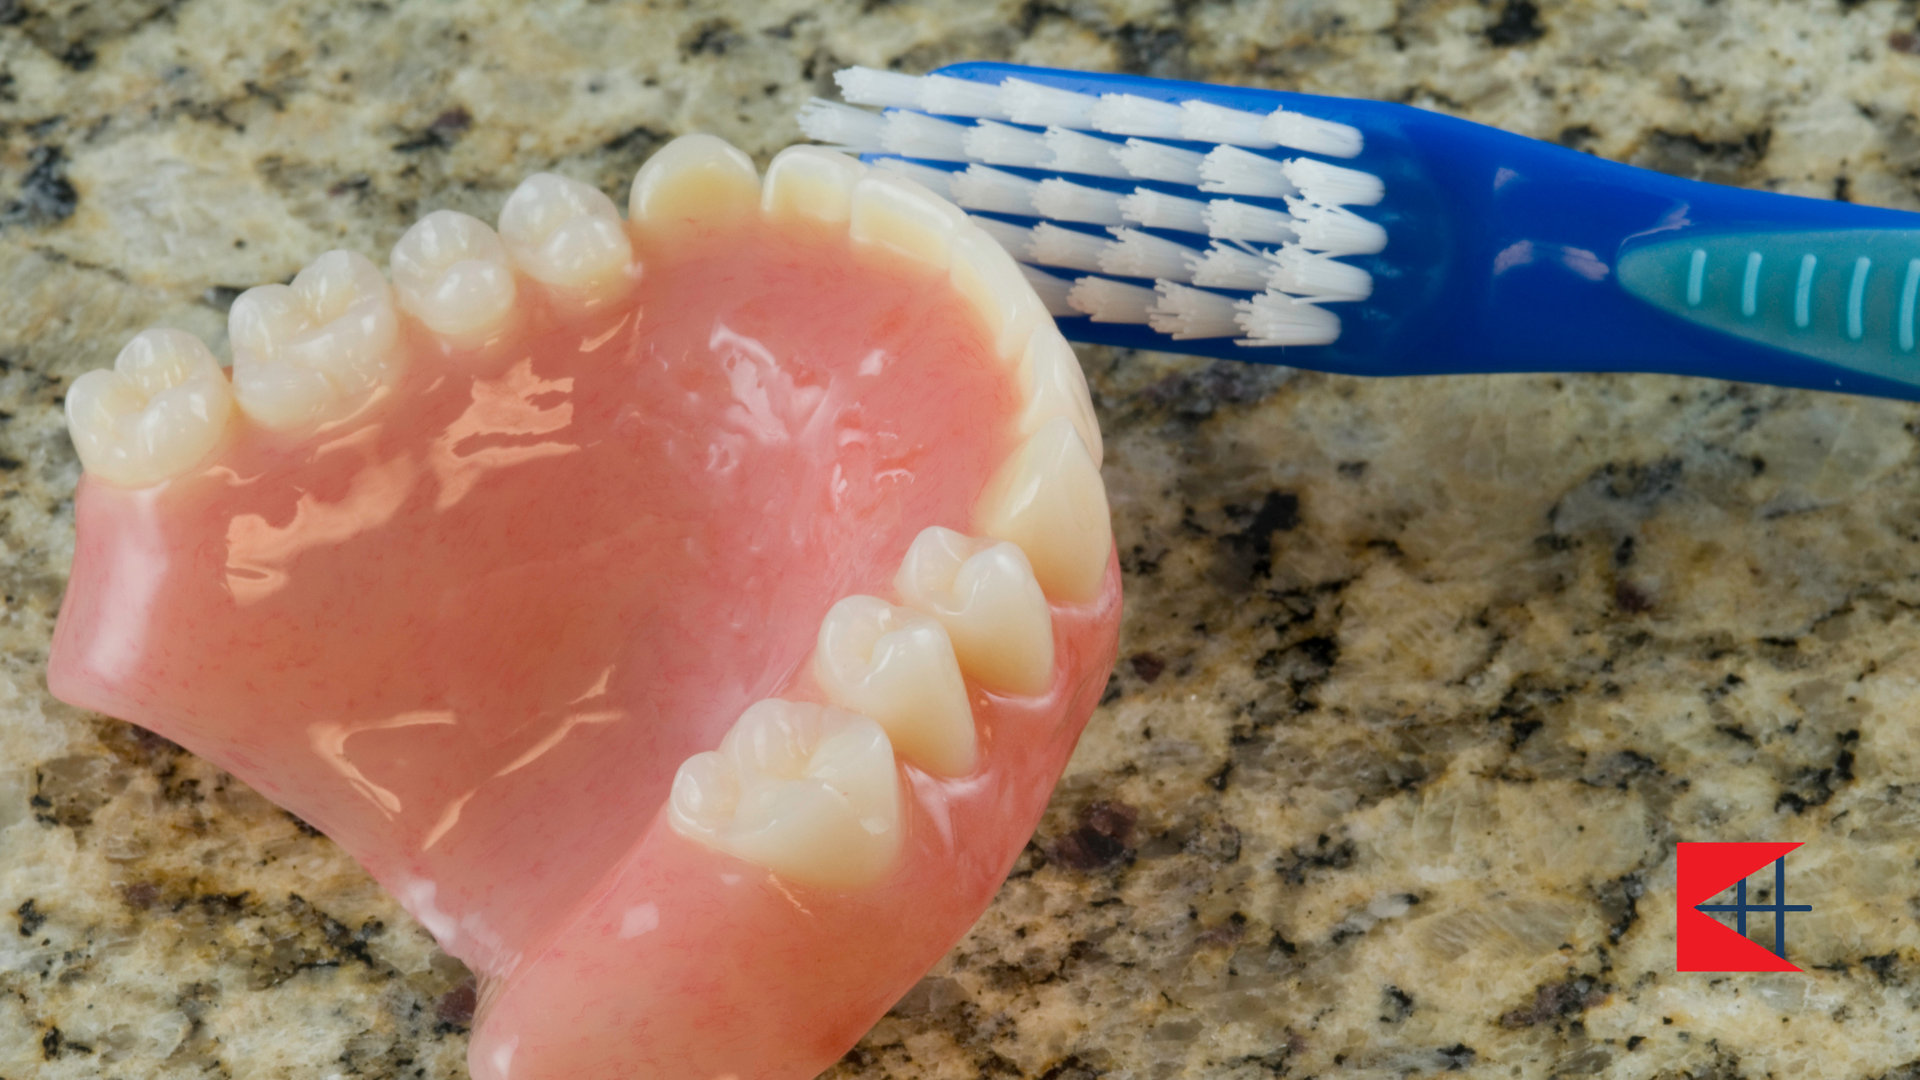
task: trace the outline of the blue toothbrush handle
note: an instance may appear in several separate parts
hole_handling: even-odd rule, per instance
[[[1390,242],[1380,254],[1345,259],[1374,275],[1374,293],[1364,302],[1327,305],[1343,320],[1340,338],[1327,346],[1243,347],[1224,339],[1171,343],[1147,328],[1063,317],[1061,327],[1074,340],[1268,362],[1351,374],[1388,375],[1530,371],[1634,371],[1682,374],[1920,400],[1920,353],[1914,352],[1916,292],[1920,292],[1920,214],[1714,185],[1638,169],[1470,122],[1395,104],[1204,84],[981,63],[946,67],[940,73],[994,84],[1011,76],[1090,94],[1125,93],[1171,101],[1199,100],[1257,113],[1281,108],[1352,125],[1366,135],[1362,154],[1339,163],[1380,175],[1387,198],[1361,212],[1386,227]]]

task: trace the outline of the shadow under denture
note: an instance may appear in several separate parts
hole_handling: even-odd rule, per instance
[[[744,1075],[810,1075],[839,1055],[973,922],[1020,851],[1103,685],[1113,655],[1120,599],[1084,381],[1016,270],[952,208],[894,177],[869,184],[856,163],[800,147],[775,162],[763,213],[750,162],[714,139],[672,143],[635,183],[635,222],[622,224],[600,193],[539,177],[510,199],[499,236],[462,215],[430,214],[394,251],[402,317],[389,330],[361,318],[385,292],[347,252],[237,308],[255,372],[306,365],[262,413],[246,390],[207,456],[164,479],[88,476],[77,497],[78,548],[48,676],[62,699],[142,724],[223,766],[343,844],[483,983],[472,1067],[482,1077],[617,1076],[637,1062]],[[717,746],[750,704],[777,696],[851,707],[846,686],[815,680],[822,617],[844,597],[899,597],[894,579],[917,535],[930,526],[1010,540],[1053,625],[1050,681],[970,645],[959,654],[977,750],[929,763],[882,717],[901,763],[900,854],[871,887],[813,887],[687,840],[661,812],[680,763]],[[954,663],[943,614],[905,617]],[[110,392],[136,379],[124,356]]]

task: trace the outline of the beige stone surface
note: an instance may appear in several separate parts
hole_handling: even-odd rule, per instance
[[[1908,405],[1670,377],[1543,375],[1371,381],[1150,354],[1083,349],[1109,445],[1106,471],[1130,599],[1113,686],[1022,863],[978,928],[835,1069],[836,1077],[1401,1077],[1455,1069],[1497,1077],[1920,1076],[1920,625],[1920,413]],[[490,217],[522,175],[551,168],[618,194],[652,147],[680,132],[711,130],[765,160],[798,136],[792,113],[848,62],[920,71],[958,59],[1009,59],[1405,101],[1687,176],[1912,209],[1920,205],[1920,68],[1913,6],[1884,0],[1084,0],[1080,2],[256,3],[245,0],[0,0],[0,1058],[0,1077],[464,1077],[463,972],[338,850],[223,774],[130,727],[53,701],[41,670],[71,553],[75,458],[58,413],[64,387],[148,324],[191,328],[224,348],[224,305],[333,246],[383,256],[411,220],[439,206]],[[1789,866],[1797,976],[1673,973],[1674,843],[1685,840],[1804,840]]]

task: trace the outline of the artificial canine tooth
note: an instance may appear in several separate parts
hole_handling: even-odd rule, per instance
[[[1051,619],[1046,599],[1023,552],[1013,543],[973,538],[938,526],[925,529],[915,539],[893,581],[905,604],[937,619],[947,629],[961,670],[992,690],[1021,694],[1042,694],[1053,679],[1054,653]]]
[[[271,284],[247,290],[236,299],[229,312],[229,336],[233,352],[233,392],[238,405],[250,418],[268,428],[285,429],[309,422],[336,418],[357,408],[373,390],[398,378],[401,356],[397,346],[398,326],[389,285],[377,267],[362,255],[338,249],[324,254],[300,271],[290,285]]]
[[[1112,542],[1109,508],[1098,468],[1068,417],[1056,417],[1007,458],[987,485],[976,508],[976,527],[984,535],[1017,543],[1027,555],[1044,593],[1052,600],[1081,603],[1096,599],[1106,574]]]
[[[713,135],[695,134],[676,138],[657,151],[638,171],[630,189],[628,215],[636,225],[654,227],[692,220],[727,219],[746,212],[761,201],[760,179],[748,155]]]
[[[400,306],[436,334],[459,346],[476,345],[501,331],[512,316],[517,289],[507,252],[496,233],[480,220],[451,210],[436,210],[415,223],[394,247],[390,256],[390,273]]]
[[[959,229],[951,243],[951,282],[982,316],[993,337],[997,354],[1009,364],[1017,362],[1029,336],[1045,320],[1046,312],[1012,256],[984,230],[970,224]]]
[[[1017,422],[1017,428],[1023,439],[1034,436],[1056,417],[1065,417],[1070,421],[1095,465],[1103,463],[1103,443],[1084,373],[1071,346],[1054,325],[1040,325],[1031,335],[1025,346],[1017,373],[1026,403]]]
[[[874,720],[830,706],[766,699],[747,708],[716,750],[693,755],[681,764],[672,786],[667,816],[670,827],[687,838],[764,867],[795,882],[819,888],[851,889],[878,883],[895,866],[901,839],[898,775],[888,735]]]
[[[139,333],[121,350],[112,368],[87,372],[74,381],[66,394],[65,408],[71,436],[86,471],[112,483],[129,487],[149,486],[182,474],[217,446],[233,411],[232,389],[217,360],[197,336],[180,330],[152,329]]]
[[[871,170],[854,188],[849,232],[854,241],[882,245],[937,267],[948,267],[953,236],[967,224],[965,214],[918,183],[899,175]]]
[[[594,187],[550,173],[536,173],[522,182],[509,197],[498,216],[499,235],[515,264],[531,278],[571,299],[590,301],[609,299],[625,290],[631,281],[632,245],[611,199]]]
[[[871,596],[857,595],[841,599],[826,614],[819,632],[813,667],[816,680],[834,704],[873,717],[886,731],[899,757],[937,775],[958,776],[970,773],[976,761],[976,736],[965,684],[947,630],[934,618]]]
[[[821,147],[800,145],[788,147],[774,157],[768,168],[761,194],[761,212],[771,220],[807,218],[830,224],[843,225],[850,219],[853,188],[867,172],[867,166],[851,156]]]

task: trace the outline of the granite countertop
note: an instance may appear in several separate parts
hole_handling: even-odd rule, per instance
[[[1920,1076],[1920,620],[1920,410],[1904,404],[1670,377],[1545,375],[1373,381],[1152,354],[1082,349],[1110,446],[1106,471],[1129,598],[1117,671],[1053,805],[1012,878],[979,926],[831,1074],[836,1077],[1394,1077],[1458,1069],[1494,1077]],[[71,555],[75,460],[59,411],[65,387],[145,325],[179,325],[224,348],[224,309],[240,288],[285,277],[330,246],[383,255],[417,215],[445,205],[489,219],[523,174],[553,168],[619,193],[651,149],[678,132],[712,130],[765,160],[798,136],[792,114],[845,63],[916,70],[981,57],[1229,81],[1410,102],[1670,172],[1790,192],[1920,208],[1920,35],[1912,5],[1883,0],[1086,0],[1082,2],[286,3],[233,0],[0,0],[0,1073],[0,1077],[463,1077],[471,982],[341,851],[224,774],[125,724],[65,707],[46,693],[43,661]],[[1793,839],[1791,952],[1806,974],[1674,973],[1675,842]]]

